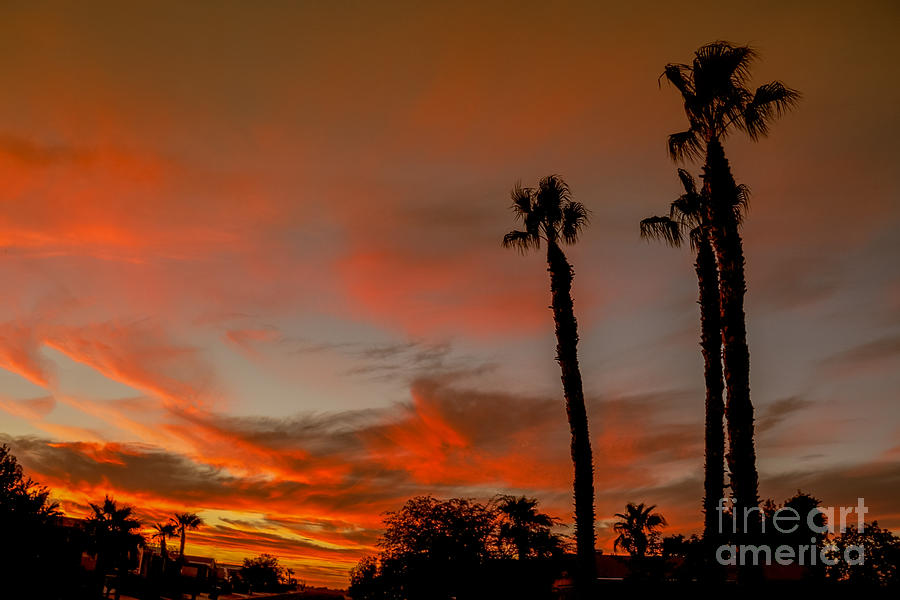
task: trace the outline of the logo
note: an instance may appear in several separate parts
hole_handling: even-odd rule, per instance
[[[848,523],[855,521],[857,529],[861,532],[865,526],[864,519],[868,511],[863,498],[858,498],[857,506],[823,507],[814,507],[805,514],[790,506],[783,506],[767,514],[758,506],[737,508],[733,498],[721,498],[717,504],[719,534],[724,537],[760,528],[760,538],[781,539],[792,542],[775,545],[763,543],[757,544],[722,544],[716,551],[717,561],[722,565],[788,565],[813,566],[817,565],[834,566],[842,559],[848,565],[862,565],[865,560],[865,549],[863,545],[847,545],[840,551],[833,542],[825,543],[826,536],[838,532],[842,534],[847,531]],[[810,542],[805,544],[805,537],[808,533]],[[804,536],[801,543],[795,543],[800,536]]]

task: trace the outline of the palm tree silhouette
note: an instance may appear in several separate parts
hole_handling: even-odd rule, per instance
[[[718,537],[717,506],[719,499],[723,497],[725,460],[723,385],[721,351],[722,345],[718,273],[705,206],[708,200],[705,194],[697,189],[696,182],[688,171],[679,168],[678,174],[684,193],[671,203],[668,216],[653,216],[641,221],[640,228],[642,238],[661,240],[673,247],[680,247],[687,235],[692,250],[696,252],[695,269],[698,281],[701,331],[701,350],[704,361],[704,374],[706,391],[705,406],[705,458],[704,481],[704,538],[714,549]],[[746,209],[749,190],[742,185],[736,198],[737,202],[732,208],[739,223]]]
[[[735,129],[745,132],[755,141],[768,134],[771,123],[798,103],[801,94],[778,81],[764,84],[752,91],[748,87],[750,68],[758,53],[750,47],[718,41],[703,46],[696,51],[691,64],[672,63],[665,67],[663,77],[680,92],[690,127],[686,130],[669,136],[668,149],[673,160],[704,157],[703,176],[703,192],[707,198],[705,215],[718,265],[720,305],[726,396],[726,414],[729,443],[727,458],[736,508],[747,511],[758,506],[758,480],[754,442],[753,408],[749,388],[749,350],[747,345],[744,300],[746,288],[742,242],[734,209],[740,190],[734,180],[722,143]]]
[[[550,273],[551,301],[557,341],[557,353],[571,434],[571,454],[574,465],[575,534],[577,549],[577,563],[576,592],[579,598],[588,597],[595,578],[595,554],[593,464],[587,417],[577,354],[578,333],[571,294],[573,271],[560,244],[575,244],[581,231],[588,221],[588,210],[580,203],[572,200],[568,185],[557,174],[541,178],[537,188],[526,188],[516,185],[512,191],[512,208],[523,229],[511,231],[504,236],[501,244],[507,248],[515,248],[523,253],[540,248],[542,241],[546,244],[548,269]]]
[[[559,546],[559,540],[550,533],[550,528],[557,522],[554,518],[537,510],[538,499],[524,497],[507,496],[499,496],[496,507],[501,516],[499,531],[499,537],[501,541],[509,543],[516,549],[517,559],[524,560],[533,553],[539,556],[546,555]]]
[[[176,527],[174,523],[171,522],[167,523],[155,523],[152,528],[153,533],[151,535],[152,540],[158,541],[160,548],[163,565],[163,571],[165,571],[166,564],[168,556],[167,552],[166,539],[176,536]]]
[[[619,534],[614,541],[614,552],[620,548],[624,549],[634,558],[641,559],[645,557],[660,529],[668,524],[665,519],[660,513],[654,513],[655,505],[646,506],[642,503],[638,504],[628,503],[624,513],[617,513],[613,515],[619,519],[613,526],[615,532]]]
[[[204,523],[202,519],[194,513],[176,513],[170,521],[180,536],[179,562],[184,563],[184,556],[186,537],[186,533],[187,529],[196,530]]]
[[[129,506],[119,507],[115,501],[107,496],[102,505],[89,503],[93,513],[87,522],[87,529],[91,537],[93,549],[97,552],[98,562],[97,572],[104,576],[109,569],[117,571],[117,579],[115,595],[116,600],[120,597],[120,590],[124,567],[128,552],[143,544],[145,539],[138,531],[142,526],[141,522],[133,518],[133,509]]]

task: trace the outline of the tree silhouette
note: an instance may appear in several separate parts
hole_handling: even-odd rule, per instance
[[[684,192],[672,202],[667,216],[655,216],[640,221],[641,237],[661,240],[674,247],[680,247],[687,236],[691,247],[696,253],[695,267],[699,290],[701,350],[704,361],[704,375],[706,391],[705,406],[705,458],[704,481],[704,537],[710,548],[715,549],[719,537],[717,513],[717,505],[724,492],[725,447],[722,360],[722,342],[718,275],[715,254],[710,235],[710,226],[706,219],[708,198],[696,185],[694,178],[684,169],[678,169],[678,175]],[[739,223],[746,209],[749,190],[744,186],[740,186],[732,208]]]
[[[463,498],[438,499],[431,496],[419,496],[409,500],[398,510],[385,513],[383,534],[377,539],[378,555],[362,558],[350,574],[349,596],[355,600],[403,599],[408,600],[478,600],[484,598],[540,599],[550,597],[552,586],[565,567],[560,539],[550,532],[554,519],[538,511],[536,500],[523,497],[501,496],[486,504]],[[525,560],[511,558],[514,553]]]
[[[646,506],[642,503],[638,504],[628,503],[624,513],[617,513],[613,515],[619,519],[614,525],[614,531],[619,534],[614,541],[614,551],[620,548],[624,549],[634,558],[642,559],[646,556],[649,550],[653,550],[658,540],[658,530],[667,525],[666,519],[660,514],[653,512],[657,505]]]
[[[408,500],[400,510],[386,513],[384,519],[385,531],[377,543],[381,550],[381,572],[386,589],[392,590],[394,595],[412,600],[432,600],[471,597],[479,582],[481,570],[491,555],[495,515],[491,507],[462,498],[440,500],[430,496],[420,496]]]
[[[58,509],[58,504],[49,501],[49,489],[39,484],[30,478],[25,476],[22,468],[15,456],[11,453],[8,445],[2,444],[0,448],[0,515],[11,520],[15,517],[23,518],[34,517],[42,521],[46,521],[59,514]]]
[[[833,564],[827,566],[828,577],[832,580],[869,586],[870,595],[876,585],[896,589],[900,588],[900,538],[892,533],[890,529],[881,528],[875,520],[872,524],[865,522],[861,531],[856,525],[849,525],[843,533],[832,536],[828,555]],[[864,554],[859,554],[862,547]]]
[[[423,557],[436,562],[479,562],[487,558],[490,552],[489,544],[495,516],[488,506],[462,498],[452,498],[448,500],[440,500],[430,496],[420,496],[408,500],[400,510],[385,513],[385,532],[377,544],[391,556],[403,556]]]
[[[358,561],[357,565],[352,568],[349,573],[348,595],[354,600],[380,600],[388,596],[385,588],[389,587],[385,583],[379,568],[378,559],[373,556],[365,556]]]
[[[720,304],[726,396],[726,414],[729,443],[727,458],[731,477],[731,486],[739,513],[758,506],[758,480],[754,442],[753,408],[749,388],[749,351],[747,346],[744,301],[746,288],[743,249],[734,207],[740,190],[733,177],[722,144],[733,130],[746,132],[754,141],[768,134],[772,121],[794,106],[801,95],[778,80],[765,84],[752,91],[748,87],[750,68],[758,53],[750,47],[718,41],[703,46],[696,51],[691,64],[672,63],[666,66],[662,76],[681,93],[689,129],[668,136],[668,149],[673,160],[704,157],[703,192],[708,198],[705,210],[719,271]]]
[[[117,574],[115,598],[118,600],[128,554],[144,543],[144,538],[138,531],[142,526],[141,522],[133,517],[133,509],[129,506],[118,507],[116,501],[107,496],[101,504],[89,504],[93,512],[87,523],[87,528],[91,537],[93,549],[97,554],[97,572],[102,575],[114,570]]]
[[[179,559],[183,564],[186,539],[186,533],[188,529],[192,530],[196,530],[204,523],[202,519],[194,513],[177,513],[172,517],[171,522],[180,536]]]
[[[278,590],[285,573],[284,567],[281,566],[277,557],[265,553],[253,558],[244,558],[241,570],[241,576],[250,586],[251,592],[266,591],[273,591]]]
[[[577,243],[579,234],[588,221],[588,212],[582,204],[572,200],[568,185],[556,174],[541,178],[537,188],[524,188],[517,184],[512,191],[512,208],[523,229],[510,231],[504,237],[501,245],[524,252],[540,248],[542,241],[547,246],[547,261],[551,282],[551,307],[553,312],[557,342],[557,353],[571,434],[571,454],[574,465],[575,534],[577,550],[576,592],[579,598],[587,598],[595,578],[595,556],[593,464],[587,417],[577,354],[578,333],[571,294],[573,271],[560,245]]]
[[[561,550],[561,542],[558,536],[552,534],[551,529],[556,522],[554,518],[537,510],[538,500],[522,496],[518,497],[505,495],[498,498],[496,506],[499,516],[498,538],[501,544],[508,544],[515,548],[517,559],[524,560],[533,556],[537,558],[548,557]]]
[[[50,490],[25,475],[21,466],[6,444],[1,444],[0,449],[0,531],[4,539],[0,546],[0,583],[8,597],[35,597],[35,583],[45,577],[48,559],[54,558],[54,553],[61,550],[58,546],[58,536],[54,535],[54,520],[59,516],[58,505],[49,499]]]
[[[151,539],[157,541],[160,546],[163,568],[164,572],[168,556],[166,542],[168,538],[175,537],[176,533],[176,525],[172,522],[166,523],[155,523],[152,527]]]

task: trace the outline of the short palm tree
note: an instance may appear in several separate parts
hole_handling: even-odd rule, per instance
[[[171,523],[180,537],[179,559],[183,564],[184,560],[184,556],[187,530],[197,530],[203,523],[203,519],[194,513],[177,513],[171,518]]]
[[[800,94],[777,80],[751,90],[748,86],[751,66],[758,54],[750,47],[718,41],[703,46],[696,51],[691,64],[668,64],[662,76],[681,93],[690,128],[668,136],[668,149],[673,160],[704,157],[703,176],[703,192],[708,198],[705,213],[718,265],[721,321],[726,395],[726,414],[729,443],[727,458],[731,477],[731,486],[737,509],[747,510],[758,506],[758,479],[754,441],[753,407],[750,399],[749,378],[750,368],[744,308],[746,285],[742,242],[733,208],[739,192],[723,149],[723,141],[735,130],[743,131],[755,140],[768,134],[771,123],[798,103]]]
[[[537,510],[538,501],[533,498],[509,496],[499,496],[496,506],[501,518],[499,528],[499,538],[502,543],[510,544],[515,549],[518,560],[524,560],[532,556],[542,557],[552,553],[560,547],[559,539],[551,533],[551,529],[556,522],[554,518]]]
[[[588,597],[595,578],[595,556],[593,463],[587,416],[577,353],[578,334],[571,293],[573,270],[562,249],[562,244],[575,244],[582,229],[588,221],[588,212],[582,204],[572,200],[568,185],[557,174],[541,178],[537,188],[524,188],[517,184],[512,191],[512,209],[524,228],[509,232],[503,237],[502,246],[509,248],[515,248],[524,253],[546,244],[548,270],[550,274],[551,301],[557,341],[557,354],[571,435],[571,454],[574,466],[575,533],[577,552],[576,592],[579,598]]]
[[[152,528],[151,539],[157,541],[160,546],[160,550],[163,563],[163,571],[165,571],[165,566],[168,558],[166,542],[168,538],[176,537],[176,527],[174,523],[169,522],[167,523],[155,523]]]
[[[628,503],[624,513],[617,513],[613,515],[619,519],[613,526],[615,532],[619,534],[614,541],[614,551],[621,548],[628,552],[633,558],[643,559],[653,547],[654,543],[658,537],[659,530],[668,524],[661,514],[653,512],[655,505],[646,506],[642,503],[638,504]]]
[[[723,497],[725,461],[723,385],[721,350],[722,346],[718,275],[715,255],[705,217],[706,196],[697,188],[695,180],[688,171],[679,168],[678,175],[684,192],[672,202],[667,216],[655,216],[640,221],[641,237],[661,240],[674,247],[680,247],[687,236],[691,247],[696,253],[695,269],[698,281],[701,331],[701,350],[704,361],[704,375],[706,391],[705,408],[704,529],[704,538],[714,547],[718,536],[717,507],[719,499]],[[746,208],[749,192],[745,186],[740,186],[737,202],[734,206],[735,218],[740,221]]]
[[[120,595],[120,586],[128,554],[144,544],[144,538],[138,531],[142,526],[141,522],[133,517],[133,509],[129,506],[118,506],[116,501],[107,496],[102,504],[89,504],[93,512],[87,523],[87,530],[91,538],[92,549],[97,552],[97,572],[103,574],[113,570],[117,572],[117,579],[115,596],[117,600]]]

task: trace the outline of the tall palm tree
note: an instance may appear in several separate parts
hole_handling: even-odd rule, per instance
[[[613,526],[615,532],[619,534],[614,541],[614,551],[620,548],[624,549],[634,558],[643,559],[652,548],[653,543],[658,536],[658,530],[667,525],[665,518],[659,513],[653,512],[657,505],[646,506],[642,503],[638,504],[628,503],[624,513],[617,513],[613,515],[619,519]]]
[[[718,41],[703,46],[696,51],[691,64],[672,63],[666,66],[662,76],[681,93],[689,125],[689,129],[668,136],[668,149],[673,160],[704,157],[703,192],[708,198],[705,209],[710,234],[718,265],[720,306],[726,397],[726,413],[729,447],[727,457],[736,507],[741,515],[758,505],[758,479],[754,441],[753,409],[749,386],[749,350],[747,346],[744,301],[746,286],[742,242],[733,207],[739,192],[721,144],[735,130],[746,132],[754,141],[768,134],[771,123],[798,103],[800,94],[777,80],[752,90],[748,87],[750,68],[758,53],[750,47]]]
[[[580,598],[588,597],[595,578],[595,556],[593,464],[587,417],[577,353],[578,334],[571,293],[573,270],[561,248],[562,244],[574,244],[588,220],[588,210],[580,203],[572,200],[568,185],[557,174],[541,178],[537,188],[526,188],[516,185],[512,191],[512,208],[523,229],[511,231],[504,236],[502,246],[509,248],[515,248],[524,253],[546,244],[548,270],[550,274],[551,301],[557,341],[557,354],[571,435],[571,454],[574,466],[575,535],[577,548],[577,563],[576,592]]]
[[[152,527],[151,539],[159,542],[164,572],[168,556],[166,542],[168,538],[175,537],[176,533],[176,527],[174,523],[171,522],[167,523],[155,523]]]
[[[510,544],[515,548],[518,560],[524,560],[533,554],[538,557],[547,556],[560,547],[559,539],[551,533],[551,528],[557,522],[554,518],[537,510],[537,499],[522,496],[518,497],[505,495],[498,498],[496,506],[501,518],[499,529],[499,537],[501,542]]]
[[[705,406],[705,431],[704,508],[704,538],[710,547],[716,547],[718,538],[717,507],[719,499],[723,497],[725,461],[724,415],[722,361],[722,345],[718,272],[705,209],[708,199],[702,191],[698,190],[694,179],[688,171],[679,168],[678,175],[684,191],[670,206],[669,215],[646,218],[640,222],[641,236],[646,239],[658,239],[674,247],[680,247],[687,236],[691,247],[696,253],[695,268],[698,282],[701,332],[701,351],[704,361],[704,375],[706,391]],[[740,186],[737,202],[733,207],[736,219],[741,222],[749,193],[746,186]]]
[[[186,530],[197,530],[203,523],[203,519],[194,513],[177,513],[172,517],[171,522],[180,536],[179,561],[184,562],[184,555],[186,539]]]
[[[98,557],[97,572],[104,576],[110,569],[116,571],[117,579],[115,596],[116,600],[120,597],[120,589],[128,553],[144,543],[144,538],[138,531],[142,526],[141,522],[133,517],[133,509],[129,506],[119,507],[115,501],[107,496],[102,504],[89,504],[93,512],[87,523],[87,529],[91,537],[92,546]]]

